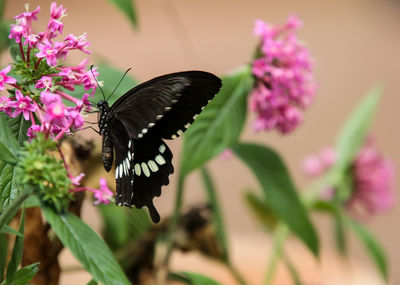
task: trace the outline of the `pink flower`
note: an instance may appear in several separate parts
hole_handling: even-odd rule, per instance
[[[40,11],[40,6],[36,6],[38,7],[33,11],[31,12],[28,11],[29,7],[29,4],[27,4],[25,5],[26,9],[26,12],[20,14],[14,17],[14,19],[21,19],[23,18],[27,20],[27,21],[36,20],[37,20],[37,15]]]
[[[290,16],[284,26],[278,27],[274,27],[267,23],[257,20],[255,24],[254,33],[261,37],[261,41],[260,50],[261,56],[255,59],[252,66],[252,72],[256,79],[254,88],[251,94],[249,105],[251,110],[257,113],[257,117],[254,126],[255,130],[263,130],[276,129],[283,134],[293,131],[302,121],[302,110],[309,106],[313,99],[316,88],[312,72],[312,62],[307,49],[296,39],[296,30],[302,25],[296,16]]]
[[[71,125],[74,129],[78,129],[84,124],[84,120],[79,111],[74,110],[69,112],[68,111],[68,115]]]
[[[366,215],[374,215],[386,211],[393,206],[395,198],[394,187],[394,179],[395,171],[394,166],[391,161],[385,159],[373,144],[372,140],[367,140],[367,141],[356,158],[352,167],[353,171],[354,188],[350,199],[345,206],[357,217],[363,218]]]
[[[99,203],[105,204],[109,204],[110,202],[110,200],[113,196],[113,192],[108,188],[106,179],[102,178],[100,180],[100,190],[95,191],[94,194],[94,198],[97,200],[93,203],[96,205],[101,204]]]
[[[5,83],[10,84],[15,84],[17,80],[12,77],[6,75],[11,69],[11,65],[8,65],[8,66],[1,70],[0,73],[0,90],[4,90],[5,87],[4,86]]]
[[[336,160],[335,152],[334,152],[333,148],[327,147],[321,150],[316,154],[307,156],[303,161],[302,166],[303,171],[308,175],[311,176],[317,176],[329,170]]]
[[[85,175],[84,173],[80,173],[78,176],[74,177],[73,176],[69,174],[70,179],[72,184],[76,186],[79,186],[80,184],[80,182]]]
[[[42,78],[38,80],[36,84],[35,83],[35,87],[39,89],[41,88],[45,88],[45,90],[50,89],[52,86],[52,78],[47,76],[42,76]]]
[[[351,182],[351,191],[350,196],[345,203],[346,208],[357,218],[360,219],[386,211],[393,206],[395,198],[394,189],[394,165],[389,160],[385,159],[375,146],[370,138],[368,139],[361,149],[350,167],[348,174]],[[327,172],[334,164],[336,159],[335,154],[332,148],[324,148],[317,155],[313,155],[306,158],[303,163],[303,169],[308,175],[315,176]],[[323,193],[322,198],[326,199],[335,197],[335,191],[341,191],[332,187],[328,187]]]
[[[22,35],[23,37],[26,33],[26,26],[25,26],[21,24],[16,24],[18,25],[11,24],[11,28],[10,33],[8,37],[8,38],[13,39],[15,39],[16,44],[21,42]]]
[[[48,41],[50,40],[45,39],[43,42],[43,44],[41,43],[40,42],[37,46],[40,51],[35,55],[39,58],[46,58],[48,65],[52,66],[56,66],[57,64],[57,58],[56,58],[58,51],[57,49],[53,47],[53,45]]]
[[[50,32],[51,34],[55,34],[57,31],[60,34],[62,34],[63,28],[63,23],[61,21],[54,19],[50,19],[49,23],[48,24],[47,28]],[[52,37],[54,37],[53,35]]]
[[[31,139],[36,137],[36,133],[40,132],[40,126],[35,124],[34,124],[30,126],[27,132],[27,136]]]
[[[90,54],[90,51],[86,50],[85,48],[90,45],[86,38],[86,33],[84,33],[84,34],[78,37],[75,37],[75,36],[71,34],[66,37],[64,41],[66,42],[69,48],[78,49],[85,53]]]
[[[5,113],[9,116],[13,115],[12,114],[12,110],[9,104],[11,102],[9,98],[6,96],[1,96],[0,99],[0,111],[6,112]]]
[[[39,41],[39,36],[34,34],[29,34],[26,38],[25,43],[24,41],[24,45],[29,44],[29,48],[30,46],[31,48],[36,46],[36,45]]]
[[[51,18],[56,19],[62,18],[62,17],[66,16],[66,9],[61,5],[57,6],[57,3],[53,2],[50,8]]]
[[[28,96],[23,96],[23,94],[18,90],[15,91],[16,99],[17,101],[10,102],[9,105],[10,107],[14,107],[15,109],[12,116],[14,117],[18,116],[22,112],[25,119],[25,120],[29,120],[30,118],[30,112],[35,112],[37,108],[33,103],[32,105],[32,99]]]

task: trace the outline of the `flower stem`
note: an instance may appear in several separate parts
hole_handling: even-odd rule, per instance
[[[180,171],[180,173],[178,179],[177,193],[176,194],[174,208],[172,217],[171,217],[168,229],[166,236],[166,246],[167,250],[163,263],[168,267],[170,257],[172,252],[173,246],[173,236],[176,229],[181,212],[182,205],[183,201],[184,187],[184,182],[185,176],[184,178]]]
[[[275,230],[274,239],[273,249],[268,265],[266,275],[264,280],[263,285],[271,285],[273,281],[277,265],[280,258],[281,258],[283,245],[289,232],[287,225],[280,223]]]
[[[25,55],[23,49],[21,41],[19,44],[19,47],[22,59],[25,61],[26,61]]]
[[[226,265],[228,269],[238,284],[242,285],[246,285],[247,284],[244,278],[234,265],[230,262],[229,261]]]
[[[0,232],[4,226],[14,217],[17,212],[21,207],[21,206],[27,198],[31,195],[32,195],[32,191],[29,189],[30,190],[25,190],[20,193],[4,210],[1,214],[0,217]]]

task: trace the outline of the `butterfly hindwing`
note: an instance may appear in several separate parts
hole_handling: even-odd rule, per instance
[[[148,208],[153,222],[158,222],[160,217],[153,203],[153,198],[161,195],[161,186],[169,184],[169,175],[173,173],[174,169],[172,163],[172,153],[166,144],[159,138],[148,135],[147,134],[145,137],[139,140],[133,140],[135,154],[133,162],[133,171],[134,175],[133,180],[133,194],[131,204],[138,208],[145,206]]]

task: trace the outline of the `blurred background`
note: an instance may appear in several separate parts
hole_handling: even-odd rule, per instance
[[[285,159],[299,190],[309,182],[299,167],[303,157],[335,142],[336,135],[352,109],[370,87],[378,83],[385,88],[372,128],[372,133],[378,146],[398,166],[400,161],[398,121],[400,101],[399,77],[400,73],[400,1],[388,0],[319,1],[315,0],[300,1],[290,0],[283,1],[135,0],[139,26],[134,30],[128,20],[108,1],[93,0],[79,1],[71,0],[61,2],[67,9],[68,16],[63,19],[65,35],[87,33],[92,53],[90,58],[93,63],[103,60],[122,70],[132,67],[131,75],[140,82],[168,72],[194,69],[205,70],[222,75],[250,61],[258,39],[252,33],[254,19],[261,19],[274,24],[283,24],[289,14],[296,13],[305,24],[300,30],[299,37],[309,48],[315,61],[315,71],[319,86],[313,106],[306,112],[304,122],[295,132],[285,136],[272,132],[254,133],[251,127],[253,117],[249,117],[242,140],[265,143],[278,150]],[[234,157],[230,159],[217,158],[209,165],[217,184],[230,240],[234,262],[251,284],[259,284],[263,278],[272,243],[271,239],[254,220],[243,201],[243,194],[246,189],[259,189],[257,183],[243,164]],[[322,243],[322,256],[318,263],[302,245],[294,239],[288,243],[288,250],[306,284],[383,284],[362,247],[355,239],[351,239],[351,258],[347,262],[334,252],[330,221],[321,216],[314,218]],[[381,242],[389,257],[391,284],[400,284],[400,271],[396,270],[400,261],[400,248],[397,243],[400,239],[400,206],[395,206],[392,210],[368,221],[367,226]],[[224,284],[235,284],[224,268],[197,255],[177,255],[173,257],[174,268],[206,273]],[[154,201],[163,218],[171,214],[175,192],[176,176],[172,176],[172,183],[163,189],[163,195]],[[196,172],[187,180],[185,200],[186,205],[193,205],[205,199]],[[30,1],[32,10],[40,4],[39,21],[34,24],[37,30],[43,30],[47,23],[51,1]],[[91,277],[82,270],[64,273],[61,284],[86,284]],[[7,1],[5,18],[11,18],[25,10],[24,5],[26,0]],[[96,229],[100,227],[98,215],[88,201],[82,218]],[[78,264],[65,249],[62,263],[64,268],[71,268]],[[283,269],[278,271],[276,284],[290,284],[290,277]],[[180,140],[167,142],[175,155],[174,163],[179,162]],[[75,58],[71,55],[76,65],[85,55],[77,54]],[[2,58],[1,66],[5,66],[10,60],[5,54]],[[93,132],[88,131],[85,135],[96,137]],[[113,85],[117,82],[103,82]]]

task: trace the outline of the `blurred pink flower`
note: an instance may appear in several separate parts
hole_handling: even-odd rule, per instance
[[[110,200],[113,196],[113,192],[108,188],[106,179],[102,178],[100,180],[100,190],[95,189],[97,190],[94,193],[94,198],[97,200],[93,203],[96,205],[100,204],[109,204],[110,202]]]
[[[0,99],[0,111],[5,113],[10,116],[12,115],[12,109],[9,105],[9,104],[11,101],[8,97],[4,96],[1,96]]]
[[[13,112],[12,116],[15,117],[22,113],[25,120],[29,120],[30,118],[30,112],[35,112],[37,108],[36,105],[32,104],[32,99],[28,96],[23,96],[23,94],[18,90],[15,91],[16,99],[18,101],[9,102],[8,106],[15,108],[14,112]]]
[[[294,14],[287,19],[286,25],[280,26],[273,26],[258,19],[255,23],[254,34],[260,36],[261,42],[259,50],[260,56],[253,61],[252,72],[256,79],[255,85],[250,98],[250,109],[256,113],[257,117],[254,123],[255,131],[274,129],[274,128],[284,134],[292,131],[299,125],[302,120],[302,115],[301,110],[305,109],[311,104],[315,94],[316,85],[312,71],[312,60],[307,49],[298,40],[296,36],[297,30],[302,24]]]
[[[353,165],[353,171],[354,187],[352,195],[346,206],[353,213],[357,216],[362,217],[366,214],[373,215],[386,211],[393,206],[395,200],[394,185],[394,166],[392,162],[384,158],[371,140],[367,140],[367,141],[356,158]]]
[[[351,176],[352,186],[351,193],[349,198],[345,203],[346,208],[357,218],[362,219],[367,216],[374,215],[387,210],[393,205],[395,200],[394,187],[394,167],[393,163],[383,157],[376,147],[371,139],[367,139],[365,143],[354,160],[347,174]],[[311,176],[315,176],[320,175],[328,171],[334,164],[336,159],[333,148],[326,148],[321,150],[318,154],[309,156],[304,159],[302,168],[305,173]],[[330,186],[326,191],[322,192],[324,199],[330,199],[334,197],[335,189]]]
[[[7,76],[7,74],[11,69],[11,65],[8,65],[8,66],[1,70],[0,73],[0,90],[4,90],[5,88],[4,84],[6,83],[9,84],[14,84],[16,83],[16,79],[12,78],[14,77]]]

